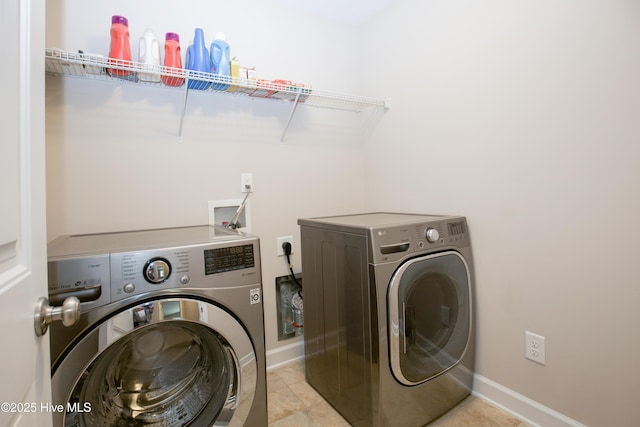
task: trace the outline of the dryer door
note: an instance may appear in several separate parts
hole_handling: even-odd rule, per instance
[[[52,375],[53,402],[64,406],[62,413],[56,415],[55,425],[74,426],[184,426],[243,425],[253,402],[257,378],[256,358],[250,338],[240,323],[223,309],[207,302],[186,298],[166,298],[148,301],[122,310],[99,324],[74,345]]]
[[[388,290],[389,330],[390,359],[392,371],[397,380],[406,385],[414,385],[428,380],[446,371],[455,365],[462,357],[469,341],[471,326],[470,274],[467,264],[462,256],[458,252],[450,251],[411,259],[400,266],[392,276]]]

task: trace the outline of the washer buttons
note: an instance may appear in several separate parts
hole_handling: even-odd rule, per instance
[[[190,279],[188,275],[182,275],[180,279],[180,283],[183,285],[187,285],[190,281]]]
[[[134,292],[135,288],[135,285],[132,283],[128,283],[124,285],[123,289],[125,293],[130,293]]]

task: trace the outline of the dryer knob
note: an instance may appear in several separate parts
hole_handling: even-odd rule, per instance
[[[433,243],[439,240],[439,233],[437,229],[429,227],[425,232],[425,236],[428,242]]]
[[[158,284],[163,282],[167,280],[171,273],[171,267],[168,260],[161,258],[155,258],[148,261],[145,266],[144,271],[144,275],[146,280],[152,284]]]

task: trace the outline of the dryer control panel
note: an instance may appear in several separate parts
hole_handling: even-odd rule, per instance
[[[466,222],[464,218],[455,218],[455,219],[426,224],[421,224],[416,227],[416,232],[418,249],[422,249],[430,247],[437,247],[437,245],[456,245],[460,244],[464,245],[467,241]]]
[[[447,247],[463,247],[469,245],[465,217],[448,217],[443,219],[426,222],[419,222],[397,226],[383,227],[370,230],[372,246],[370,256],[374,263],[396,261],[416,252],[435,250]]]
[[[75,296],[79,298],[84,311],[112,302],[147,293],[169,290],[210,289],[234,287],[261,283],[259,240],[256,236],[205,226],[183,228],[76,236],[64,236],[51,243],[49,249],[49,297],[51,305],[61,305],[66,297]],[[180,241],[180,245],[162,245],[163,240],[170,242]],[[117,250],[125,245],[127,250]]]

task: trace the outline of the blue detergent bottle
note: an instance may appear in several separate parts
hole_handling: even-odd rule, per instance
[[[230,48],[223,33],[217,32],[210,47],[210,51],[212,67],[211,70],[212,74],[230,79],[231,75],[230,64]],[[218,90],[226,90],[229,86],[229,84],[217,83],[213,83],[211,88]]]
[[[204,33],[203,29],[199,27],[195,29],[193,44],[188,47],[186,55],[186,69],[196,71],[207,73],[211,73],[211,61],[209,56],[209,52],[205,44],[204,37]],[[188,85],[188,89],[205,90],[210,87],[210,82],[202,80],[194,79],[189,78]]]

